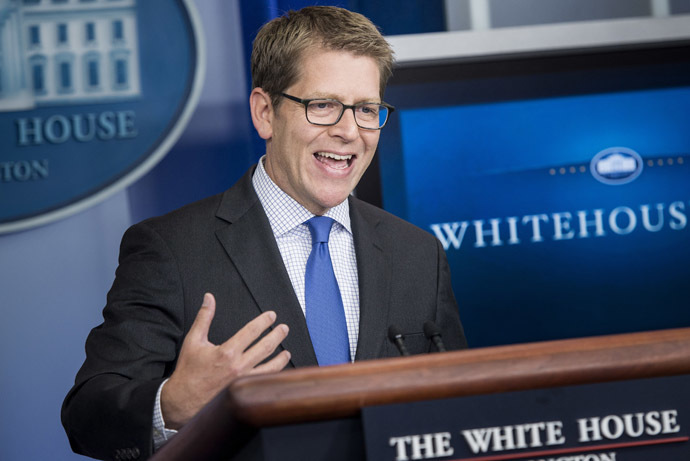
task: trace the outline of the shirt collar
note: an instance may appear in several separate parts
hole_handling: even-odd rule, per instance
[[[283,235],[306,221],[315,215],[309,211],[277,186],[268,175],[264,167],[265,155],[259,161],[252,179],[253,186],[266,213],[273,232],[276,237]],[[332,218],[351,234],[351,226],[348,199],[327,211],[324,216]]]

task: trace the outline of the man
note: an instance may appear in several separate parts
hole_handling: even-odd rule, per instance
[[[381,101],[392,67],[392,50],[373,24],[361,15],[333,7],[308,7],[265,24],[255,40],[252,61],[253,89],[250,96],[251,117],[258,133],[266,142],[266,153],[257,166],[226,192],[134,226],[123,237],[119,268],[104,311],[104,323],[90,333],[86,346],[87,357],[63,406],[62,419],[74,450],[93,457],[131,459],[149,455],[236,377],[246,374],[276,372],[284,368],[390,357],[399,354],[386,338],[387,327],[394,323],[406,336],[406,344],[411,353],[428,352],[431,345],[421,332],[425,320],[439,324],[448,348],[457,349],[466,345],[450,283],[449,267],[440,244],[433,236],[350,195],[373,158],[380,132],[392,108]],[[334,275],[337,282],[334,317],[320,318],[328,303],[314,299]],[[326,223],[324,247],[315,229],[317,223]],[[324,266],[321,258],[323,250],[331,250]],[[313,281],[330,272],[328,282]]]

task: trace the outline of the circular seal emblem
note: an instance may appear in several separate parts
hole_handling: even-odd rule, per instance
[[[637,178],[641,173],[643,169],[643,161],[641,156],[633,150],[625,147],[612,147],[601,151],[594,156],[590,164],[590,170],[593,176],[602,183],[612,185],[618,185],[628,183]]]
[[[22,230],[62,218],[95,204],[135,181],[161,160],[182,133],[198,100],[205,70],[203,37],[196,11],[190,0],[94,0],[87,1],[18,0],[0,0],[0,91],[0,233]]]

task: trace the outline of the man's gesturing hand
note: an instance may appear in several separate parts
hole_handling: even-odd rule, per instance
[[[263,313],[248,323],[233,336],[221,345],[216,346],[208,341],[208,332],[215,313],[216,304],[213,295],[207,293],[195,320],[184,340],[175,370],[161,391],[161,409],[167,429],[178,429],[191,419],[196,413],[235,378],[247,374],[275,372],[282,370],[290,359],[290,352],[283,351],[269,361],[259,365],[265,359],[272,354],[278,345],[284,340],[288,333],[288,325],[280,324],[254,345],[249,347],[266,330],[276,321],[276,314],[271,311]]]

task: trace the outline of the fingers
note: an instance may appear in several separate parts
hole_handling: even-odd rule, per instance
[[[250,372],[259,364],[272,354],[289,333],[289,328],[284,324],[277,325],[261,339],[257,341],[276,321],[276,313],[272,311],[267,311],[256,317],[245,325],[234,335],[218,347],[223,356],[233,361],[231,369],[240,370],[239,374]],[[201,306],[185,340],[191,342],[188,347],[194,344],[200,345],[208,342],[209,329],[215,315],[216,301],[212,294],[206,292]],[[284,351],[268,362],[258,367],[259,372],[279,371],[290,361],[290,352]]]
[[[239,367],[249,372],[261,362],[271,355],[287,336],[289,332],[288,326],[284,324],[277,325],[262,338],[258,342],[257,339],[275,322],[276,316],[275,312],[269,311],[258,316],[248,323],[233,336],[220,346],[225,351],[226,355],[240,358]],[[289,361],[289,357],[285,362]]]
[[[214,296],[209,293],[205,293],[203,300],[202,305],[187,335],[192,340],[204,342],[208,340],[208,335],[211,323],[215,314],[215,310],[216,304]]]
[[[240,351],[244,351],[265,331],[276,321],[276,313],[272,311],[267,311],[256,317],[239,330],[236,334],[223,344],[221,347],[225,348],[226,346]]]
[[[275,357],[269,361],[255,367],[251,370],[250,374],[258,374],[276,372],[281,371],[287,364],[291,358],[291,355],[289,351],[285,350],[282,351]]]
[[[244,356],[244,361],[246,365],[252,368],[256,367],[261,362],[272,354],[275,350],[287,336],[289,332],[288,326],[284,324],[280,324],[255,344],[245,351]]]

